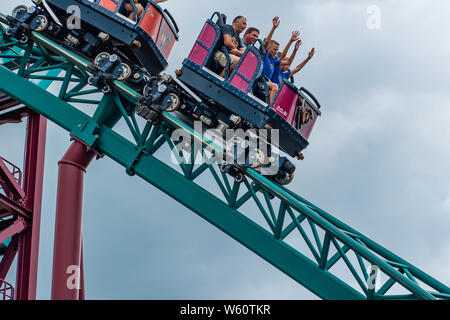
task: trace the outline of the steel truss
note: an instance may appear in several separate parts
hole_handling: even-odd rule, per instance
[[[22,118],[28,116],[24,165],[24,173],[15,165],[0,157],[0,256],[4,256],[0,262],[0,299],[35,299],[36,289],[41,205],[42,197],[43,171],[45,146],[46,124],[46,119],[33,111],[25,108],[20,108],[2,113],[0,124],[20,122]],[[9,284],[4,282],[13,261],[18,255],[16,281],[16,290]],[[46,83],[37,84],[45,87]]]
[[[219,164],[213,161],[196,164],[194,160],[203,155],[209,159],[224,152],[220,147],[212,143],[172,114],[163,112],[160,123],[152,124],[136,116],[134,110],[139,103],[141,96],[122,83],[115,81],[112,92],[105,94],[87,84],[89,61],[63,48],[40,34],[33,32],[29,42],[25,44],[7,37],[2,27],[1,57],[10,61],[0,67],[0,89],[69,132],[71,136],[102,156],[107,156],[123,166],[129,175],[137,175],[167,194],[264,259],[321,298],[326,299],[450,299],[450,289],[438,281],[288,189],[274,183],[250,168],[243,170],[245,176],[241,184],[222,172]],[[189,150],[180,149],[172,138],[173,130],[181,130],[198,142]],[[48,80],[59,84],[52,93],[39,87],[30,80]],[[375,285],[375,273],[377,269],[384,281],[381,285]],[[12,47],[20,51],[19,56],[9,53]],[[169,161],[168,152],[177,160],[175,164]],[[218,192],[210,192],[212,180]],[[83,112],[84,106],[89,106],[89,112]],[[9,70],[13,66],[18,67],[16,72]]]

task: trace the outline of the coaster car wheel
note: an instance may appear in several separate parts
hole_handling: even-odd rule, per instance
[[[228,154],[233,154],[233,158],[234,156],[235,145],[238,148],[242,148],[242,145],[244,140],[241,138],[237,136],[232,138],[226,143],[225,150],[225,152]]]
[[[131,75],[132,71],[131,67],[127,64],[125,63],[121,63],[121,67],[122,71],[121,75],[119,76],[117,80],[120,81],[124,81],[128,80]]]
[[[28,7],[24,5],[20,5],[16,7],[12,10],[12,17],[17,18],[20,13],[22,13],[22,14],[28,11]]]
[[[179,108],[181,104],[181,100],[179,96],[174,93],[170,93],[169,95],[172,101],[169,105],[166,111],[170,113],[171,112],[175,112]]]
[[[294,173],[290,174],[287,174],[287,172],[284,178],[275,178],[275,181],[281,185],[284,186],[286,186],[293,182],[294,177]]]
[[[110,59],[110,54],[106,52],[101,52],[103,53],[99,53],[94,60],[94,65],[97,67],[101,60],[102,61],[104,59]]]
[[[39,24],[35,29],[36,32],[43,32],[48,29],[49,23],[49,19],[44,15],[38,15],[39,23]]]
[[[262,167],[265,161],[265,153],[258,149],[255,149],[254,152],[254,156],[255,160],[253,162],[250,166],[250,168],[255,169]]]

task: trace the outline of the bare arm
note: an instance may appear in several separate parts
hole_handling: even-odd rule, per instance
[[[129,12],[134,12],[134,9],[132,5],[128,2],[126,2],[125,5],[125,9]]]
[[[302,41],[298,39],[295,45],[294,50],[290,57],[282,60],[281,65],[290,65],[292,64],[299,49],[302,43]]]
[[[302,70],[305,65],[311,60],[314,55],[315,51],[314,47],[309,53],[307,58],[300,64],[294,69],[291,72],[291,76],[295,75],[297,73],[301,70]]]
[[[237,47],[234,42],[232,37],[230,35],[226,34],[224,34],[223,37],[224,41],[224,45],[228,48],[230,54],[232,54],[241,57],[244,51],[243,48],[239,49]]]
[[[152,0],[156,3],[159,3],[167,1],[168,0]]]
[[[298,31],[294,31],[293,30],[292,35],[288,43],[284,49],[280,57],[280,61],[281,60],[285,59],[287,55],[292,44],[293,43],[299,40],[299,36],[300,32]]]
[[[265,49],[267,49],[270,41],[272,40],[273,35],[275,31],[278,27],[280,24],[280,20],[278,16],[273,18],[273,25],[271,30],[267,37],[266,37],[264,45]]]

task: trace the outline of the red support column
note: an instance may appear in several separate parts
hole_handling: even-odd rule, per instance
[[[83,268],[82,264],[82,214],[83,200],[84,178],[86,172],[86,168],[96,155],[94,151],[87,151],[85,146],[76,140],[70,147],[59,164],[58,188],[54,246],[52,285],[52,299],[57,300],[79,300],[81,287],[82,275]],[[84,296],[84,289],[81,294],[82,299]]]
[[[23,188],[27,199],[26,206],[32,211],[32,225],[18,236],[18,255],[16,285],[16,300],[36,300],[37,272],[38,266],[39,240],[41,212],[45,154],[45,149],[47,126],[47,119],[40,115],[29,110],[26,138],[24,170],[24,181]]]
[[[80,285],[79,300],[85,300],[85,287],[84,268],[84,261],[83,244],[83,240],[82,238],[81,249],[81,255],[80,278]]]

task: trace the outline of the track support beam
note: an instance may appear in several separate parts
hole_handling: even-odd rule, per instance
[[[82,279],[84,279],[82,261],[82,215],[83,199],[84,179],[87,167],[97,154],[93,151],[87,151],[85,145],[75,140],[59,163],[58,188],[55,229],[52,286],[52,300],[77,300],[84,298],[84,289],[81,289]]]

